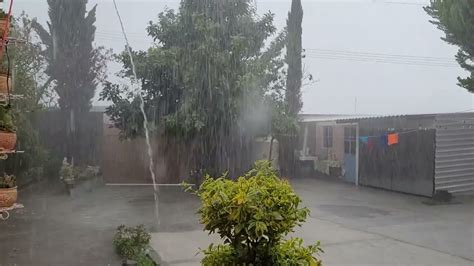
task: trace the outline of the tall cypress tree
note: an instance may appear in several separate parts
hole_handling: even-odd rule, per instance
[[[301,3],[301,0],[293,0],[287,21],[287,49],[286,62],[288,66],[285,99],[287,116],[295,120],[302,107],[301,91],[302,79],[302,27],[303,11]],[[284,174],[294,174],[296,161],[294,152],[297,145],[297,135],[285,135],[278,138],[280,144],[279,157],[280,168]]]
[[[48,32],[36,21],[33,26],[40,37],[45,49],[41,52],[48,64],[45,72],[49,77],[58,96],[58,104],[63,114],[66,137],[65,150],[66,156],[81,161],[80,154],[79,144],[85,116],[91,107],[91,101],[94,96],[97,85],[105,73],[105,56],[101,48],[95,48],[93,44],[96,28],[94,24],[96,20],[96,5],[88,13],[86,10],[87,0],[48,0],[49,13]]]
[[[301,0],[293,0],[287,22],[288,39],[286,60],[288,65],[286,92],[286,99],[288,106],[288,113],[293,116],[295,116],[301,111],[302,105],[301,93],[302,77],[302,27],[303,11],[301,3]]]

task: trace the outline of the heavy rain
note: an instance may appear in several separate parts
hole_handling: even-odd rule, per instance
[[[464,0],[265,0],[0,0],[0,265],[441,265],[474,265],[474,1]]]

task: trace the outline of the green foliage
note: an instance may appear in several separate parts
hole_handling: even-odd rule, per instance
[[[211,244],[206,250],[202,250],[204,257],[200,263],[205,266],[222,265],[234,265],[237,263],[236,259],[236,255],[233,248],[229,245],[215,245]]]
[[[0,19],[6,18],[8,15],[6,12],[2,11],[0,11]]]
[[[40,83],[44,80],[43,72],[44,68],[44,62],[40,54],[41,50],[40,44],[35,42],[35,36],[32,26],[32,20],[23,13],[12,20],[10,36],[20,40],[26,40],[20,45],[11,45],[5,53],[3,64],[3,69],[7,69],[10,62],[10,68],[14,69],[13,82],[14,86],[14,93],[22,95],[21,100],[12,100],[6,116],[11,116],[6,121],[11,121],[11,117],[13,117],[18,139],[16,149],[25,152],[22,154],[14,154],[9,156],[5,162],[5,171],[14,173],[23,184],[34,178],[40,178],[42,174],[44,166],[51,161],[46,150],[41,144],[37,130],[34,125],[37,112],[43,110],[43,104],[46,100],[48,92]],[[6,109],[0,106],[0,117],[4,114]],[[0,121],[5,121],[1,117]]]
[[[69,164],[67,160],[67,158],[64,158],[59,172],[60,180],[68,184],[73,184],[75,180],[75,173],[73,165]]]
[[[134,260],[139,261],[143,261],[145,266],[146,259],[142,257],[146,255],[146,253],[149,243],[151,239],[151,235],[147,231],[143,225],[140,225],[136,227],[127,227],[124,225],[122,225],[117,228],[117,231],[114,237],[113,243],[115,247],[118,254],[124,259]]]
[[[317,261],[312,255],[319,251],[318,246],[310,246],[305,249],[302,245],[302,240],[294,239],[282,242],[283,238],[289,233],[293,232],[293,228],[302,224],[309,214],[309,210],[300,206],[301,200],[295,193],[287,181],[280,179],[268,161],[259,161],[251,171],[234,181],[229,179],[225,176],[215,179],[208,176],[195,193],[200,197],[202,205],[198,211],[201,222],[209,233],[217,233],[224,241],[223,245],[211,246],[204,251],[205,257],[202,262],[205,265],[299,265],[299,261],[307,261],[308,265]]]
[[[292,238],[283,241],[278,245],[276,247],[272,253],[275,259],[275,265],[299,265],[318,266],[322,265],[321,261],[313,255],[324,251],[320,248],[320,244],[319,242],[315,245],[306,246],[308,247],[303,246],[303,241],[299,238]]]
[[[288,15],[287,23],[288,39],[286,61],[288,65],[287,81],[286,86],[286,101],[288,105],[288,112],[295,117],[300,111],[302,107],[301,88],[303,76],[302,69],[302,27],[303,11],[301,3],[301,0],[292,0],[291,10]]]
[[[294,174],[296,165],[295,150],[297,143],[297,130],[298,114],[303,106],[301,90],[303,77],[302,62],[302,26],[303,12],[301,0],[292,0],[291,9],[288,15],[287,24],[287,52],[285,60],[288,66],[284,104],[281,104],[274,114],[273,124],[275,127],[273,131],[274,135],[279,141],[279,161],[280,169],[283,174]]]
[[[16,179],[16,177],[12,175],[8,175],[4,174],[3,176],[0,176],[0,188],[13,188],[17,186]]]
[[[0,106],[0,129],[1,131],[10,132],[16,132],[16,127],[13,123],[13,118],[10,110],[9,107],[8,107],[1,105]]]
[[[90,109],[97,85],[106,79],[106,65],[110,54],[102,47],[94,47],[96,12],[96,5],[87,11],[87,0],[66,1],[62,0],[48,0],[48,9],[49,20],[46,29],[34,19],[32,25],[41,41],[41,55],[46,64],[44,73],[49,77],[42,88],[51,88],[56,94],[57,103],[63,113],[60,130],[66,134],[65,142],[61,145],[63,150],[61,156],[66,156],[79,164],[88,159],[80,152],[81,144],[85,135],[83,124],[86,123],[87,114]]]
[[[78,180],[84,180],[97,178],[100,174],[100,167],[96,166],[82,166],[74,168],[75,176]]]
[[[430,5],[424,8],[427,13],[433,18],[432,23],[445,33],[444,41],[459,47],[456,59],[460,66],[469,72],[471,75],[465,78],[458,77],[458,85],[473,93],[474,93],[474,64],[473,60],[474,56],[474,1],[470,0],[431,0]]]
[[[156,266],[155,262],[148,256],[145,254],[140,254],[135,260],[137,264],[137,266]]]
[[[64,110],[74,110],[79,113],[90,109],[91,103],[97,84],[105,77],[106,55],[103,48],[94,48],[92,44],[93,42],[96,28],[94,24],[96,20],[96,5],[91,10],[86,11],[87,0],[66,1],[62,0],[48,0],[49,13],[48,31],[35,20],[32,25],[34,29],[38,34],[45,48],[42,52],[42,54],[47,62],[46,74],[55,82],[53,87],[59,97],[59,106]]]
[[[233,174],[239,169],[245,169],[250,166],[249,155],[244,153],[250,150],[250,141],[258,132],[267,119],[261,118],[258,124],[254,122],[255,114],[263,113],[264,96],[273,85],[275,69],[281,69],[282,61],[278,59],[284,46],[283,37],[277,35],[278,45],[265,46],[276,30],[273,24],[273,14],[269,13],[258,16],[251,0],[222,1],[218,0],[200,1],[182,0],[178,12],[170,10],[160,13],[156,22],[151,22],[147,29],[149,34],[155,40],[155,45],[146,51],[133,51],[138,78],[135,82],[140,85],[145,99],[145,108],[153,128],[186,142],[191,143],[189,153],[193,155],[192,163],[195,169],[203,169],[212,173],[228,170]],[[134,137],[142,135],[142,127],[143,119],[138,111],[136,96],[129,88],[108,84],[101,95],[103,100],[108,100],[114,103],[106,112],[117,127],[121,129],[122,137]],[[124,66],[123,76],[131,77],[130,60],[123,54],[118,57]]]

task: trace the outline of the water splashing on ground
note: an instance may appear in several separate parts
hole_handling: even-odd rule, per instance
[[[150,140],[148,124],[148,119],[145,110],[145,105],[144,100],[139,87],[137,86],[135,92],[140,100],[140,109],[144,119],[143,125],[145,133],[146,142],[149,161],[149,171],[152,179],[154,192],[155,210],[155,215],[157,226],[159,225],[159,220],[158,197],[158,187],[156,183],[156,178],[154,170],[153,154]],[[113,0],[114,5],[120,24],[121,28],[126,44],[126,49],[129,56],[135,81],[138,80],[134,62],[131,50],[129,43],[120,13],[115,0]]]

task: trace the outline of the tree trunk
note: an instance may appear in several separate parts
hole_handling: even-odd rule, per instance
[[[272,159],[272,153],[273,145],[275,137],[273,136],[272,135],[271,139],[269,151],[269,154],[268,161],[270,161],[271,163]]]
[[[296,173],[296,164],[295,149],[297,141],[296,142],[296,137],[291,137],[285,136],[278,139],[279,143],[279,162],[281,175],[287,177],[295,177]]]

